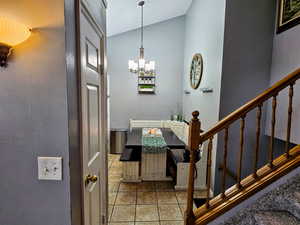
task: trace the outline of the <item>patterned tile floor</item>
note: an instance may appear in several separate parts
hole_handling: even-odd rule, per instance
[[[109,154],[109,160],[109,225],[183,225],[183,216],[186,205],[186,192],[175,191],[174,186],[172,182],[144,182],[136,184],[134,183],[124,183],[120,182],[122,171],[122,165],[119,161],[119,155],[113,155]],[[195,193],[199,196],[205,193]]]

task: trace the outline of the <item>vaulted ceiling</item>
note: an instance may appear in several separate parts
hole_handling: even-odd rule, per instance
[[[110,0],[108,5],[107,20],[107,24],[108,36],[114,35],[139,28],[141,23],[140,7],[137,6],[137,0]],[[144,9],[144,20],[145,25],[149,25],[170,19],[179,16],[184,15],[190,6],[192,0],[147,0]]]

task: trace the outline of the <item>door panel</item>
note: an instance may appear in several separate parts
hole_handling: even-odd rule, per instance
[[[100,140],[99,139],[100,134],[99,133],[100,128],[99,125],[100,124],[99,117],[100,112],[99,111],[99,91],[97,86],[95,86],[87,85],[87,93],[88,113],[88,126],[89,150],[89,164],[92,164],[95,157],[97,158],[97,153],[99,153]]]
[[[101,28],[103,32],[106,32],[106,12],[106,8],[101,0],[81,0],[82,2],[86,7],[93,18],[96,22]]]
[[[106,91],[105,85],[103,85],[104,74],[100,72],[104,65],[105,38],[95,21],[87,10],[83,5],[80,12],[80,28],[81,68],[81,106],[82,132],[81,136],[82,150],[82,163],[83,175],[82,179],[83,185],[83,209],[84,225],[94,225],[107,224],[104,218],[106,214],[106,198],[105,194],[107,184],[106,178],[100,176],[104,173],[100,170],[105,170],[106,166],[105,157],[106,153],[105,146],[106,132],[102,132],[105,130],[104,122],[106,114],[106,109],[104,100],[107,94],[103,95]]]
[[[99,61],[99,49],[95,46],[87,39],[86,42],[86,46],[87,66],[96,71],[97,72],[99,68],[98,69]]]

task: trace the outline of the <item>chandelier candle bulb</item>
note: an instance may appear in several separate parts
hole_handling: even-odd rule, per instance
[[[128,65],[129,70],[133,70],[134,68],[134,66],[135,62],[133,60],[129,60]]]
[[[150,64],[150,70],[153,71],[155,70],[155,61],[150,61],[149,66]]]
[[[145,59],[139,59],[139,69],[145,69]]]
[[[148,72],[151,70],[151,67],[149,63],[146,63],[145,66],[145,71]]]
[[[134,71],[138,71],[138,63],[135,62],[134,65]]]

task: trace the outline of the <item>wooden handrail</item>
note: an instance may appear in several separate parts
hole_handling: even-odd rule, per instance
[[[252,100],[247,103],[235,111],[230,114],[226,117],[217,123],[214,127],[207,131],[203,133],[200,137],[201,143],[205,142],[206,141],[212,136],[219,132],[253,109],[257,107],[265,101],[272,97],[282,90],[290,85],[295,83],[297,81],[296,80],[300,79],[300,67],[299,69],[295,71],[276,83],[270,88],[265,91]]]

